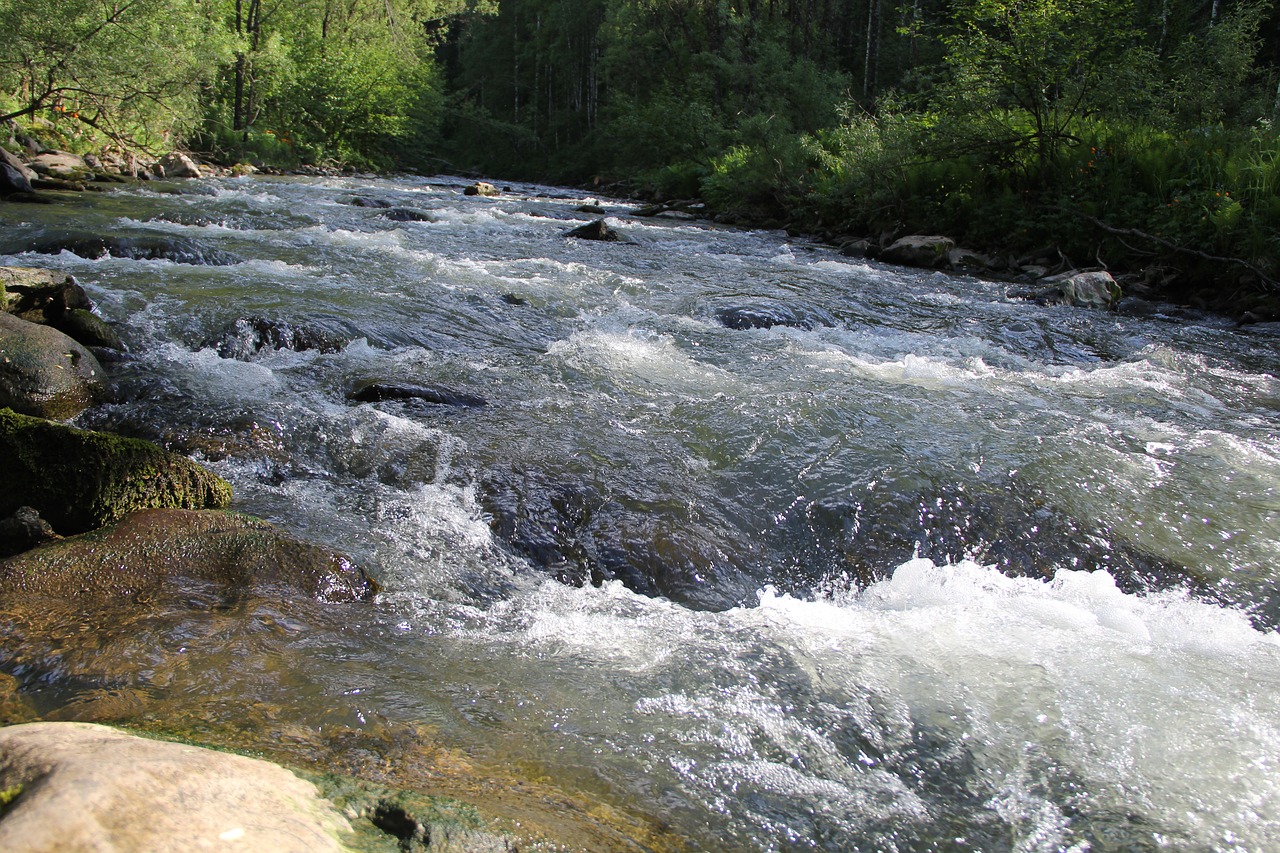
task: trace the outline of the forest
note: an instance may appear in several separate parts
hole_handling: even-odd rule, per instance
[[[0,121],[72,150],[124,149],[157,153],[183,146],[214,162],[467,174],[588,186],[656,200],[699,200],[726,221],[785,227],[835,240],[937,232],[984,252],[1013,256],[1051,249],[1071,265],[1142,271],[1160,287],[1211,305],[1275,304],[1280,278],[1280,14],[1271,0],[686,0],[15,0],[0,0]]]

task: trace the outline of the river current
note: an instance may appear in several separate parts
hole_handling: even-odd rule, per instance
[[[634,217],[634,205],[596,198],[623,241],[603,244],[564,236],[599,215],[577,211],[587,194],[516,184],[497,198],[469,197],[453,179],[284,178],[141,184],[47,206],[0,207],[0,264],[60,268],[73,273],[130,347],[131,359],[113,367],[120,399],[80,417],[79,423],[151,438],[199,459],[234,484],[237,508],[352,555],[383,587],[371,606],[246,616],[258,630],[231,634],[215,613],[136,625],[95,650],[115,663],[50,650],[49,706],[75,707],[92,671],[118,705],[191,709],[232,728],[254,708],[282,731],[417,724],[485,770],[509,767],[654,826],[667,847],[719,851],[1280,850],[1280,327],[1236,325],[1159,304],[1117,314],[1011,300],[1003,283],[856,261],[778,232],[736,230],[684,219]],[[444,389],[470,405],[420,399],[352,400],[352,392],[369,381]],[[258,347],[265,327],[295,348]]]

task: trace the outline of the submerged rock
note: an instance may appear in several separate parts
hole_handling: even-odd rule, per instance
[[[393,208],[392,202],[365,196],[354,196],[345,199],[343,203],[353,206],[369,208],[382,209]]]
[[[214,342],[209,345],[215,345],[221,357],[246,361],[264,350],[319,351],[323,353],[338,352],[350,342],[350,338],[309,323],[295,323],[256,316],[240,317]]]
[[[369,381],[355,386],[348,395],[350,399],[360,402],[377,402],[391,400],[419,400],[435,404],[463,407],[484,407],[488,402],[481,397],[441,386],[388,383]]]
[[[135,736],[96,724],[57,722],[27,724],[0,729],[0,789],[15,794],[0,818],[0,849],[12,851],[93,850],[147,851],[220,849],[288,853],[346,850],[338,839],[352,831],[349,822],[332,804],[320,797],[315,786],[277,765],[244,756]]]
[[[575,238],[589,240],[612,242],[621,240],[620,234],[602,219],[600,219],[566,232],[565,236]]]
[[[154,509],[136,512],[108,527],[46,544],[0,562],[0,593],[9,598],[32,595],[79,601],[109,600],[115,602],[136,601],[143,606],[164,595],[185,600],[189,595],[213,596],[219,600],[234,600],[254,590],[265,591],[281,588],[298,590],[315,599],[334,603],[364,601],[376,594],[376,584],[344,555],[293,537],[260,519],[232,512],[210,510]]]
[[[233,253],[204,246],[192,239],[151,236],[130,237],[89,235],[39,239],[25,249],[43,254],[57,255],[64,251],[89,259],[112,257],[136,260],[165,260],[177,263],[193,265],[226,266],[241,263],[244,259]]]
[[[734,330],[767,329],[776,326],[786,326],[810,331],[817,325],[812,319],[796,310],[787,306],[759,304],[751,306],[738,306],[720,309],[716,313],[716,318],[723,325]]]
[[[227,507],[231,499],[231,485],[192,461],[143,440],[85,431],[0,408],[0,460],[4,460],[6,475],[0,482],[0,517],[11,515],[24,506],[35,508],[59,533],[66,535],[87,531],[116,521],[137,510],[158,507],[198,509]]]
[[[723,609],[744,600],[760,587],[760,581],[746,572],[735,554],[734,545],[721,530],[698,519],[672,517],[670,504],[659,499],[627,494],[571,477],[561,477],[538,471],[494,471],[487,472],[479,484],[479,499],[495,537],[561,583],[579,586],[617,580],[633,591],[646,596],[664,596],[694,608]]]
[[[69,418],[108,397],[109,391],[102,367],[90,351],[60,331],[0,312],[0,407],[7,407],[24,414],[57,419]]]
[[[410,208],[397,207],[388,209],[383,216],[393,221],[404,222],[437,222],[437,217],[431,213]]]

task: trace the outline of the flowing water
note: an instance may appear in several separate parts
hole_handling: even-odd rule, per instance
[[[49,707],[105,693],[196,708],[233,726],[254,707],[280,729],[370,728],[378,721],[421,726],[483,770],[508,767],[649,823],[668,845],[699,850],[1272,850],[1280,848],[1280,416],[1280,328],[1235,325],[1158,306],[1124,315],[1011,301],[1003,284],[855,261],[780,234],[633,216],[629,205],[604,201],[624,243],[588,242],[563,235],[597,217],[576,211],[585,194],[518,185],[497,198],[464,197],[459,181],[318,179],[222,180],[91,193],[63,205],[1,209],[0,264],[64,268],[76,276],[134,353],[115,369],[120,397],[79,422],[155,439],[198,458],[234,483],[237,507],[354,556],[384,588],[372,606],[245,614],[232,632],[215,612],[135,625],[79,653],[62,637],[43,653]],[[412,399],[357,402],[350,393],[368,381],[429,386],[471,406]],[[360,197],[419,212],[413,222],[352,201]],[[260,347],[264,328],[295,348]]]

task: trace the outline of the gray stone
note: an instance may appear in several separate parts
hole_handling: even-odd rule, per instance
[[[90,351],[63,333],[53,328],[29,322],[7,313],[0,313],[0,407],[12,408],[19,413],[54,419],[70,418],[108,397],[108,385],[101,365]]]
[[[929,236],[914,235],[900,238],[882,252],[880,259],[888,263],[925,268],[936,268],[947,264],[949,254],[955,247],[954,241],[944,236]]]
[[[203,177],[200,167],[187,154],[175,151],[162,158],[158,165],[162,171],[163,176],[169,178],[199,178]]]
[[[230,850],[281,853],[347,850],[339,839],[351,830],[349,822],[310,784],[276,764],[188,745],[141,738],[102,726],[83,723],[32,723],[0,729],[0,790],[19,790],[0,822],[0,849],[15,853],[43,853],[47,851],[128,851],[135,853],[170,851]]]
[[[496,196],[500,195],[500,191],[493,184],[486,182],[478,182],[465,188],[464,195],[483,196]]]
[[[72,181],[80,180],[86,178],[92,171],[80,156],[67,152],[53,150],[36,155],[31,162],[31,168],[41,175],[51,178]]]
[[[1034,300],[1043,304],[1058,304],[1079,307],[1111,309],[1119,304],[1122,294],[1120,286],[1108,271],[1079,272],[1073,271],[1044,280],[1049,286],[1034,294]]]
[[[20,193],[31,193],[35,190],[29,179],[20,171],[7,163],[0,163],[0,197],[5,197]]]
[[[36,173],[21,159],[4,148],[0,147],[0,163],[6,164],[21,174],[28,182],[32,179],[36,177]]]

